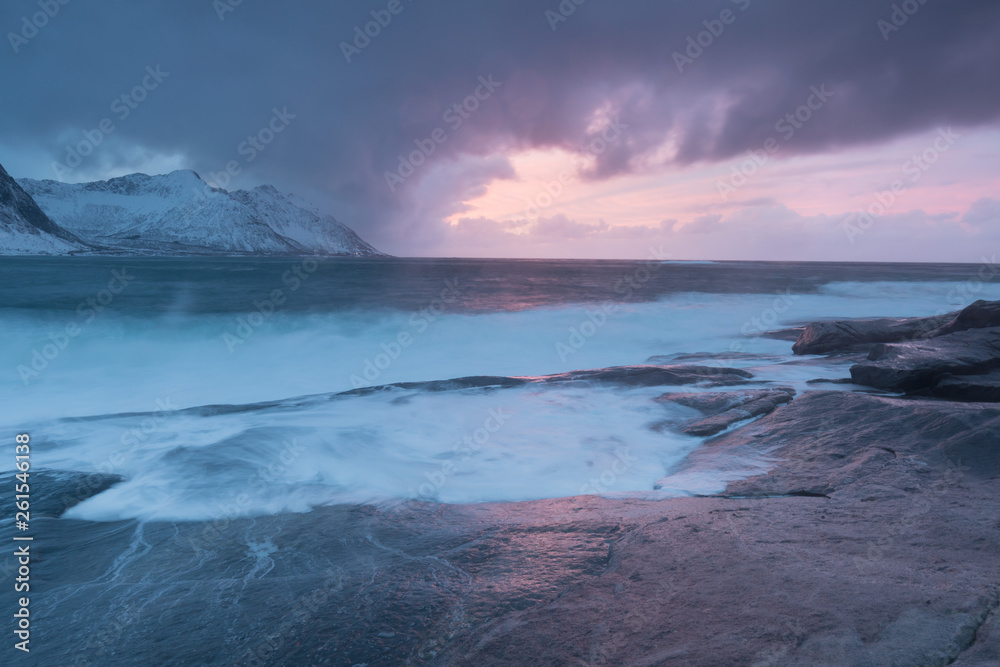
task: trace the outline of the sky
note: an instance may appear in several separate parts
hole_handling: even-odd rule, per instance
[[[1000,4],[994,0],[685,0],[478,0],[396,0],[271,3],[255,0],[150,1],[6,0],[0,7],[0,161],[13,176],[79,182],[192,168],[208,182],[232,190],[267,183],[303,196],[388,253],[404,256],[620,258],[971,262],[991,260],[1000,249]]]

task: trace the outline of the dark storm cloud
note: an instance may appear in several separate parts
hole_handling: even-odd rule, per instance
[[[259,0],[208,0],[149,3],[42,0],[59,9],[29,40],[12,39],[7,33],[24,36],[22,18],[40,12],[38,0],[7,1],[0,10],[3,91],[1,143],[13,150],[43,152],[50,160],[63,160],[67,141],[109,116],[116,124],[101,148],[103,164],[134,147],[165,154],[180,153],[204,176],[234,161],[255,180],[302,191],[327,193],[338,215],[377,242],[391,242],[397,252],[430,236],[429,218],[449,213],[446,205],[428,208],[413,200],[414,185],[457,154],[485,156],[531,147],[560,147],[585,153],[588,141],[601,133],[593,119],[617,116],[629,127],[622,139],[598,155],[591,179],[647,168],[653,156],[680,164],[726,159],[777,137],[775,122],[807,102],[812,87],[825,85],[834,95],[781,149],[791,154],[880,141],[940,125],[970,126],[995,122],[1000,112],[1000,5],[993,0],[913,0],[894,3],[915,13],[897,13],[898,31],[891,23],[895,4],[887,1],[717,0],[713,2],[562,1],[563,15],[558,1],[399,0],[398,6],[387,1],[270,3]],[[447,140],[393,193],[386,184],[385,173],[441,127]],[[122,121],[110,110],[113,101],[142,83],[148,65],[170,74]],[[295,116],[280,136],[250,160],[240,144],[285,108]],[[502,82],[457,129],[444,118],[446,109],[481,90],[479,76]],[[463,195],[495,177],[511,177],[509,166],[495,159],[477,164],[476,181],[455,177]],[[340,44],[353,42],[356,28],[372,20],[371,10],[389,23],[347,60]],[[449,183],[432,184],[435,195],[447,200]],[[665,159],[661,147],[668,136],[675,142]]]

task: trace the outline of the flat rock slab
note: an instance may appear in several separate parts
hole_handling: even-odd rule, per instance
[[[778,406],[792,400],[796,391],[788,386],[772,389],[747,390],[724,392],[687,393],[671,393],[662,395],[655,400],[659,402],[674,403],[699,410],[706,417],[686,422],[680,427],[680,431],[689,435],[704,437],[714,435],[741,421],[770,413]]]
[[[817,378],[806,381],[806,384],[812,385],[823,384],[855,384],[851,378]]]
[[[995,665],[1000,652],[997,597],[1000,555],[1000,407],[922,399],[894,399],[839,392],[809,392],[747,426],[711,440],[691,458],[742,448],[773,456],[772,470],[730,485],[721,497],[648,500],[588,496],[507,504],[447,505],[405,503],[395,507],[342,506],[317,508],[314,512],[184,523],[90,522],[40,517],[34,524],[32,659],[39,664],[340,664],[713,666],[718,665]],[[809,488],[822,489],[827,497],[775,496]],[[0,527],[0,539],[10,539],[10,524]]]
[[[760,363],[771,362],[779,362],[785,359],[784,355],[725,351],[727,352],[707,352],[687,353],[671,355],[657,355],[650,357],[646,360],[646,364],[667,365],[674,365],[680,362],[709,361],[713,362],[734,361],[751,361]]]
[[[987,478],[1000,475],[1000,406],[907,398],[891,398],[851,392],[809,391],[767,416],[737,430],[707,441],[705,445],[691,453],[673,473],[689,475],[719,470],[721,461],[769,459],[773,464],[764,474],[749,475],[730,482],[720,497],[800,496],[827,496],[853,488],[861,481],[892,473],[892,481],[879,477],[878,485],[902,488],[918,487],[925,476],[940,475],[957,466],[968,469],[968,476]]]
[[[800,334],[792,348],[794,354],[828,354],[834,352],[855,350],[862,346],[922,338],[951,320],[955,314],[932,318],[885,318],[821,322],[808,325]]]
[[[581,381],[607,383],[623,386],[663,386],[696,384],[700,383],[709,386],[727,386],[745,384],[754,376],[751,372],[736,368],[689,365],[638,365],[589,370],[575,371],[567,373],[540,377],[537,381],[549,383],[577,382]]]
[[[927,504],[914,509],[907,498],[863,504],[811,498],[775,498],[750,501],[706,499],[672,501],[663,511],[650,514],[611,541],[607,566],[598,577],[586,577],[566,588],[554,599],[506,615],[474,629],[447,645],[434,664],[691,666],[758,665],[802,667],[854,665],[947,665],[966,654],[987,656],[967,664],[989,665],[997,644],[979,634],[995,616],[997,608],[995,562],[998,546],[997,526],[977,527],[975,511]],[[942,491],[927,498],[947,506],[959,497]],[[980,487],[963,498],[987,503],[988,492]]]
[[[931,388],[948,375],[967,375],[981,374],[1000,366],[1000,327],[980,329],[971,329],[923,341],[877,345],[870,352],[867,360],[851,367],[851,378],[858,384],[894,391],[911,391]]]
[[[528,379],[499,376],[468,376],[453,379],[417,382],[405,382],[359,388],[338,393],[332,396],[346,396],[367,395],[396,389],[433,392],[465,390],[470,389],[484,389],[520,387],[528,384]]]
[[[32,517],[58,517],[71,507],[125,480],[122,476],[112,474],[67,472],[41,469],[33,470],[27,475],[30,499],[30,512]],[[0,486],[3,490],[3,497],[7,507],[14,508],[15,504],[16,486],[22,483],[16,477],[16,472],[0,473]]]
[[[834,352],[853,351],[876,344],[928,339],[971,329],[995,327],[1000,326],[1000,301],[990,301],[978,300],[960,311],[932,317],[916,318],[884,318],[832,321],[809,324],[801,332],[793,346],[794,354],[828,354]]]
[[[399,389],[405,390],[434,392],[476,389],[500,389],[521,387],[535,383],[555,384],[577,382],[600,383],[622,386],[671,386],[703,383],[709,386],[729,386],[746,384],[754,375],[742,369],[696,365],[675,365],[644,364],[577,371],[536,377],[475,376],[443,380],[395,383],[355,389],[332,395],[336,396],[365,395]]]
[[[934,386],[921,393],[945,399],[952,400],[988,402],[1000,402],[1000,370],[995,370],[982,375],[956,376],[945,377]]]

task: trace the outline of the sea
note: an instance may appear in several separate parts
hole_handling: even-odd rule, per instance
[[[789,335],[773,333],[822,319],[935,315],[959,309],[977,299],[1000,299],[1000,283],[991,264],[917,264],[357,258],[280,258],[0,257],[0,438],[31,435],[31,469],[121,476],[124,480],[68,509],[65,518],[95,521],[191,521],[305,512],[322,505],[506,502],[581,495],[672,497],[723,490],[726,478],[709,476],[654,490],[704,440],[659,425],[697,416],[691,409],[652,400],[669,391],[719,391],[707,386],[641,387],[582,381],[511,383],[505,378],[538,378],[572,371],[647,364],[729,366],[752,372],[750,387],[791,386],[799,393],[816,389],[859,390],[850,384],[809,384],[809,380],[848,378],[849,358],[796,358]],[[471,384],[439,381],[478,376]]]

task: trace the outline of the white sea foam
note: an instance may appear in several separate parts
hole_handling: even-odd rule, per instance
[[[649,427],[662,419],[695,416],[692,410],[659,405],[651,400],[665,388],[630,390],[607,388],[535,386],[496,391],[418,392],[401,390],[322,402],[302,408],[277,408],[213,416],[173,415],[122,442],[123,435],[142,431],[142,416],[52,424],[36,432],[36,439],[59,444],[38,457],[46,466],[74,470],[102,467],[126,476],[127,481],[76,506],[67,516],[99,520],[135,517],[146,519],[206,519],[288,511],[304,511],[317,504],[340,502],[375,502],[406,498],[445,502],[515,501],[535,498],[648,489],[697,444],[699,439],[655,431]]]
[[[657,302],[622,304],[602,320],[595,305],[477,314],[443,314],[430,321],[393,311],[273,315],[230,352],[222,336],[237,331],[233,317],[176,313],[162,317],[98,317],[25,386],[16,372],[51,333],[64,325],[59,316],[3,314],[7,344],[0,349],[0,364],[9,371],[0,391],[6,432],[29,430],[34,437],[33,466],[66,470],[114,472],[128,481],[76,506],[70,516],[100,520],[126,518],[198,519],[305,510],[318,503],[383,501],[419,497],[446,502],[516,500],[592,493],[647,492],[701,440],[650,428],[656,421],[684,416],[650,399],[671,388],[625,390],[608,387],[560,386],[442,392],[397,391],[311,403],[215,414],[161,410],[223,404],[235,405],[351,390],[354,386],[442,379],[474,375],[527,376],[640,363],[652,356],[735,351],[761,355],[721,363],[751,368],[758,378],[809,390],[806,379],[847,376],[847,367],[833,360],[821,367],[792,364],[791,342],[760,337],[762,330],[823,318],[928,315],[959,308],[949,283],[835,283],[816,294],[757,295],[675,294]],[[486,427],[490,409],[511,414],[471,455],[454,444]],[[973,298],[1000,298],[1000,285],[985,284]],[[152,413],[78,421],[60,419],[129,412]],[[411,344],[396,349],[402,333]]]

